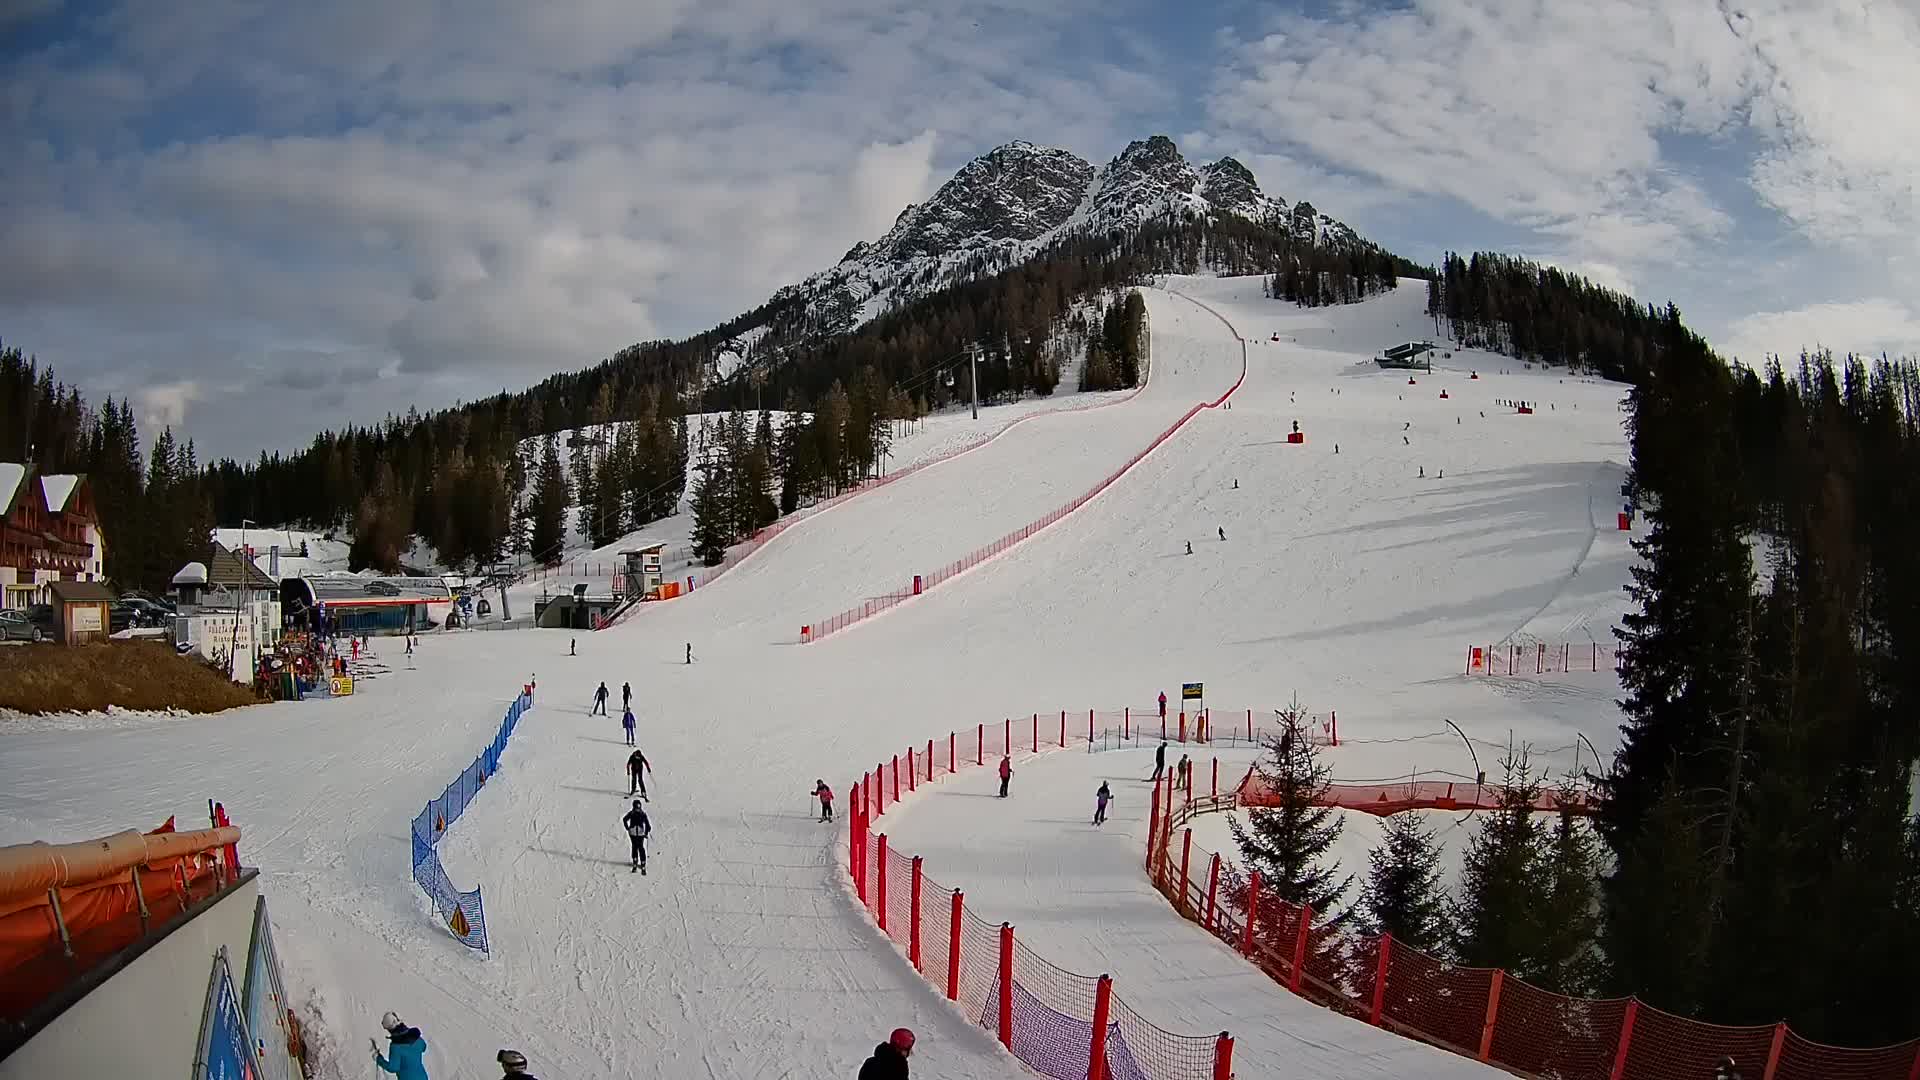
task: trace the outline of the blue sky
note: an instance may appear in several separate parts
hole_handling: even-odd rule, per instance
[[[1430,0],[1407,4],[976,0],[927,11],[905,0],[447,0],[145,4],[112,0],[14,0],[0,9],[0,329],[95,396],[131,396],[147,428],[180,423],[206,452],[239,456],[302,445],[316,430],[526,385],[643,340],[705,330],[873,237],[971,157],[1016,138],[1060,146],[1102,163],[1133,139],[1164,132],[1197,162],[1232,153],[1274,194],[1308,201],[1399,253],[1428,262],[1446,250],[1498,249],[1550,260],[1653,301],[1674,300],[1720,348],[1747,359],[1814,346],[1920,352],[1920,71],[1920,14],[1911,0],[1759,0],[1737,9],[1709,0]]]

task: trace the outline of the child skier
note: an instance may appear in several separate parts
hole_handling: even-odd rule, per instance
[[[1000,782],[999,797],[1004,798],[1008,797],[1008,786],[1013,772],[1010,761],[1010,756],[1004,756],[999,766],[999,774]]]
[[[1108,804],[1113,797],[1107,782],[1103,780],[1096,793],[1096,808],[1092,823],[1097,826],[1104,823]]]
[[[642,808],[641,800],[633,800],[631,811],[622,818],[622,824],[630,838],[631,846],[631,872],[645,873],[646,857],[644,843],[651,833],[650,821]]]
[[[817,779],[813,793],[820,803],[820,821],[833,821],[833,794],[830,788],[825,784],[823,779]]]
[[[630,780],[630,796],[637,792],[643,799],[648,797],[645,786],[643,771],[650,771],[650,763],[642,751],[636,749],[628,758],[626,767]]]
[[[635,736],[636,720],[631,708],[627,707],[623,712],[623,718],[622,723],[625,734],[627,745],[631,746],[635,745]]]

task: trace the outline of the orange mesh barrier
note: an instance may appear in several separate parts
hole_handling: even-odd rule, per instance
[[[1748,1080],[1920,1080],[1920,1038],[1880,1048],[1836,1048],[1801,1038],[1784,1025],[1719,1026],[1667,1013],[1631,998],[1585,999],[1549,992],[1498,970],[1458,967],[1387,938],[1328,930],[1316,920],[1301,934],[1304,910],[1262,891],[1256,896],[1246,875],[1224,865],[1211,931],[1275,979],[1312,1001],[1418,1040],[1528,1076],[1575,1080],[1697,1080],[1712,1076],[1721,1058],[1732,1057]],[[1181,827],[1196,814],[1231,807],[1233,799],[1181,799],[1177,793],[1165,829],[1155,829],[1147,861],[1149,878],[1183,916],[1206,927],[1206,894],[1179,890],[1178,874],[1165,875],[1164,866],[1178,861]],[[1377,791],[1408,793],[1409,785],[1345,785],[1369,801]],[[1194,846],[1189,865],[1207,867],[1215,854]],[[1245,931],[1250,906],[1255,930]]]

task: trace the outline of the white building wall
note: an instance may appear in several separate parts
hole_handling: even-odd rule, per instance
[[[208,982],[217,949],[226,947],[237,996],[244,986],[258,889],[256,877],[234,888],[209,909],[168,935],[71,1007],[0,1063],[0,1080],[44,1080],[56,1077],[91,1078],[192,1077]]]

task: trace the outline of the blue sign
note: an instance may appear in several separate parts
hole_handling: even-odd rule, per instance
[[[261,895],[256,902],[255,919],[245,986],[243,994],[247,1030],[254,1036],[255,1059],[264,1080],[290,1080],[291,1062],[288,1051],[283,987],[265,897]]]
[[[226,951],[223,946],[215,957],[195,1076],[211,1080],[258,1080],[253,1063],[253,1049],[237,997],[228,964]]]

